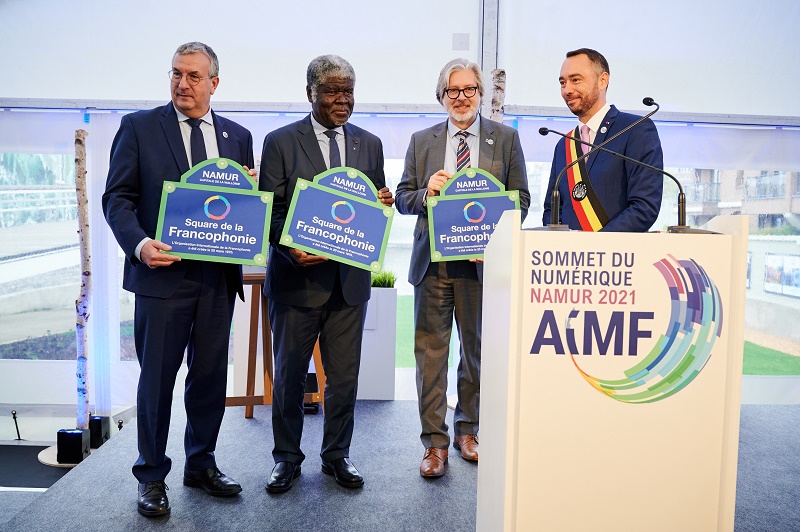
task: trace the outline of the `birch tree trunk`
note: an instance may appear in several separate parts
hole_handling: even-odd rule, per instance
[[[506,81],[506,72],[502,69],[494,69],[492,72],[492,87],[491,108],[490,119],[494,121],[502,123],[504,114],[504,104]]]
[[[76,193],[77,197],[81,267],[81,285],[79,298],[76,302],[77,384],[77,414],[76,429],[89,429],[89,397],[87,379],[87,343],[88,335],[87,328],[91,298],[91,262],[88,202],[86,184],[86,154],[85,139],[88,134],[85,130],[76,130],[75,137]]]

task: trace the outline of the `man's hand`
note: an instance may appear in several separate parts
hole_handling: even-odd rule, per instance
[[[254,178],[255,181],[258,181],[258,177],[257,170],[248,168],[248,166],[244,165],[243,168],[250,176]]]
[[[444,170],[440,170],[433,175],[429,178],[427,190],[428,189],[427,196],[434,196],[439,195],[441,189],[449,178],[450,179],[453,176]]]
[[[299,264],[304,267],[310,266],[322,263],[328,260],[326,257],[319,256],[307,253],[307,252],[293,248],[289,248],[289,252],[292,258]]]
[[[384,205],[388,206],[392,206],[395,201],[392,196],[392,192],[386,187],[384,187],[378,191],[378,198]]]
[[[141,261],[152,269],[171,265],[173,263],[181,260],[180,257],[163,253],[161,251],[170,251],[172,247],[158,240],[153,239],[146,242],[140,251]]]

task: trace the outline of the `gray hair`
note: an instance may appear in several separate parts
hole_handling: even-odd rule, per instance
[[[318,88],[327,81],[330,77],[342,77],[355,83],[355,73],[351,64],[340,56],[331,54],[320,56],[313,59],[309,64],[307,70],[307,87],[310,89],[312,101],[316,101]]]
[[[191,42],[180,45],[176,50],[175,55],[184,55],[196,53],[203,53],[210,59],[209,77],[213,78],[219,76],[219,62],[217,56],[211,47],[201,42]]]
[[[484,91],[484,87],[482,73],[479,65],[466,59],[460,58],[450,60],[442,69],[439,76],[436,89],[436,98],[439,103],[443,105],[443,98],[452,73],[468,69],[473,71],[475,75],[478,91],[481,97],[483,97]]]

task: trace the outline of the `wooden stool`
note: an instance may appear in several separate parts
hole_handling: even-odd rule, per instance
[[[246,382],[246,395],[226,397],[226,406],[245,406],[245,418],[253,418],[254,405],[272,405],[273,377],[273,365],[272,336],[267,307],[267,298],[263,294],[263,285],[265,281],[265,274],[261,273],[243,275],[243,284],[251,286],[250,318],[249,329],[248,364]],[[326,379],[322,363],[318,339],[314,347],[313,356],[318,388],[317,392],[305,393],[304,403],[320,403],[324,412],[324,392]],[[264,396],[255,396],[255,380],[259,322],[259,313],[261,318],[261,337],[264,373],[263,377],[264,387]]]

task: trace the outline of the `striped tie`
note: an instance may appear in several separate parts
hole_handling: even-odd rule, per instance
[[[461,171],[462,169],[470,167],[470,150],[466,140],[469,134],[468,132],[462,130],[455,135],[459,137],[459,142],[457,148],[456,172]]]

